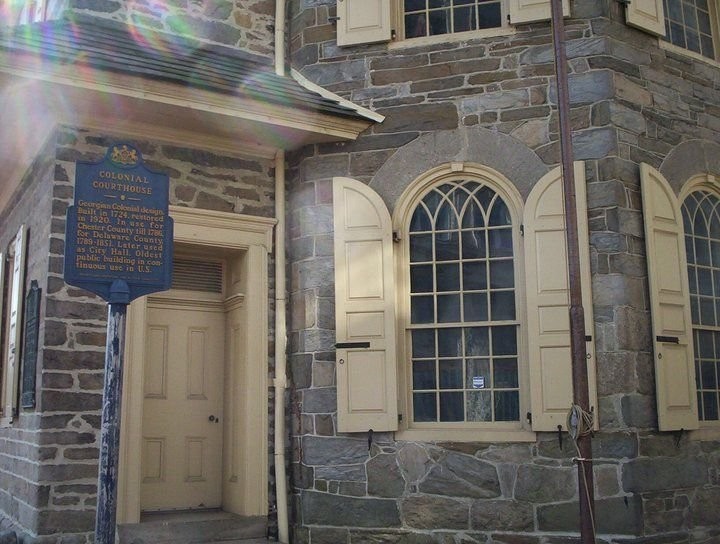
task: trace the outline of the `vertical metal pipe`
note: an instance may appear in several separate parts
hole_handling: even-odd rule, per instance
[[[285,394],[287,387],[287,377],[286,360],[287,356],[286,289],[285,198],[285,153],[281,150],[276,153],[275,166],[276,185],[275,190],[276,214],[277,221],[275,233],[275,378],[275,432],[274,441],[276,496],[278,527],[278,541],[282,544],[287,544],[289,540],[288,494],[286,479],[286,457]]]
[[[105,363],[105,376],[103,397],[99,471],[96,522],[95,527],[95,544],[114,544],[116,527],[118,466],[120,447],[120,426],[123,373],[124,345],[126,322],[127,303],[112,303],[108,304],[108,318]]]
[[[569,111],[569,93],[564,26],[562,10],[562,0],[551,0],[553,39],[555,59],[558,110],[566,226],[566,233],[569,268],[568,272],[570,299],[569,317],[570,323],[573,393],[573,402],[585,411],[589,411],[589,398],[586,356],[584,310],[582,304],[582,299],[578,233],[575,199],[575,185],[573,163],[572,138]],[[581,544],[591,544],[595,543],[594,526],[594,495],[591,440],[589,434],[577,437],[577,444],[579,452],[578,473]]]

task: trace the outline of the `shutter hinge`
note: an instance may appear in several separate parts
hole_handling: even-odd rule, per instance
[[[402,240],[400,232],[396,230],[395,229],[392,233],[392,239],[394,243],[398,243]]]
[[[340,17],[338,16],[329,16],[328,18],[328,22],[332,24],[336,24],[340,19]]]
[[[526,414],[526,418],[528,422],[528,423],[532,425],[532,414],[531,412],[527,412]]]
[[[520,224],[519,231],[520,229],[520,235],[523,236],[524,236],[524,224]]]
[[[403,420],[403,414],[399,413],[398,416],[398,422],[402,422]]]
[[[628,5],[630,5],[631,1],[632,0],[616,0],[619,4],[627,6]]]
[[[391,29],[391,40],[396,40],[397,38],[397,34],[395,29]]]
[[[511,16],[508,12],[507,16],[507,20],[508,24],[512,24],[511,21]]]

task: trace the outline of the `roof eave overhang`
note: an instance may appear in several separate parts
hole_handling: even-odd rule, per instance
[[[222,153],[270,158],[280,149],[293,150],[308,144],[334,141],[353,140],[372,124],[374,120],[330,115],[291,105],[275,104],[241,96],[233,96],[191,87],[129,75],[72,65],[60,65],[39,59],[33,55],[12,53],[0,56],[0,117],[3,129],[0,133],[0,160],[5,172],[13,177],[0,188],[0,208],[6,203],[22,175],[57,124],[62,124],[100,130],[105,134],[164,142]]]

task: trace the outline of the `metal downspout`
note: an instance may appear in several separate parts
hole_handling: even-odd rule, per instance
[[[275,364],[274,397],[275,401],[274,420],[274,448],[276,499],[279,543],[289,544],[288,500],[287,481],[285,465],[285,392],[287,387],[286,366],[287,349],[286,294],[285,199],[285,150],[278,150],[275,159],[275,214],[277,221],[275,232],[275,349],[274,354]],[[276,0],[275,27],[275,73],[281,76],[285,76],[285,21],[286,17],[285,0]]]
[[[275,479],[279,543],[288,544],[288,501],[285,464],[285,391],[287,387],[286,368],[286,348],[287,344],[286,311],[285,207],[285,152],[279,149],[275,159],[275,210],[277,222],[275,233],[275,371],[274,386],[275,390],[274,435]]]

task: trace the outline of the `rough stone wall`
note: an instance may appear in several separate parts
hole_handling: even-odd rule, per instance
[[[274,0],[184,0],[139,2],[131,0],[68,0],[69,11],[120,21],[140,27],[167,32],[211,43],[234,47],[268,58],[271,63],[274,50],[274,20],[275,4]]]
[[[47,452],[44,446],[39,443],[36,429],[38,421],[34,410],[19,408],[19,414],[10,427],[0,428],[0,528],[17,523],[28,527],[35,522],[36,509],[47,506],[49,487],[38,482],[37,476],[39,463],[43,461]],[[50,134],[46,144],[24,177],[20,188],[7,209],[0,217],[0,246],[4,252],[22,224],[26,225],[28,238],[25,281],[22,293],[27,293],[32,281],[37,281],[44,294],[46,289],[50,232],[50,214],[53,191],[52,182],[55,164],[54,159],[55,136]],[[37,365],[39,374],[43,354],[42,343],[39,341]],[[42,338],[44,334],[44,321],[40,319],[38,337]],[[40,315],[44,313],[46,305],[41,297]],[[36,382],[40,382],[39,375]]]
[[[335,44],[335,2],[328,0],[291,1],[291,56],[294,67],[319,84],[387,117],[354,142],[312,146],[293,156],[289,231],[291,258],[291,365],[294,388],[293,472],[296,541],[313,544],[335,542],[565,542],[577,529],[577,485],[571,445],[559,450],[556,436],[539,435],[536,444],[438,444],[397,442],[389,435],[376,435],[369,450],[366,436],[339,435],[335,426],[334,332],[331,177],[348,176],[367,182],[382,195],[391,210],[418,163],[458,161],[471,156],[507,175],[526,196],[528,180],[511,175],[512,161],[529,162],[514,151],[519,144],[548,170],[560,163],[550,27],[544,23],[518,27],[513,35],[395,48],[382,44],[343,48]],[[720,536],[720,515],[713,505],[720,497],[720,441],[703,441],[656,432],[655,388],[638,165],[643,161],[660,168],[671,150],[685,140],[720,141],[720,67],[663,50],[656,39],[624,25],[622,7],[614,2],[574,1],[573,18],[566,21],[575,158],[586,163],[593,282],[600,430],[594,439],[595,489],[601,542],[715,542]],[[509,143],[503,156],[461,146],[468,133]],[[416,145],[427,155],[409,151]],[[421,139],[437,145],[418,145]]]
[[[60,127],[56,143],[48,150],[50,175],[45,178],[46,182],[24,196],[10,220],[17,222],[17,217],[31,217],[46,222],[38,228],[32,227],[33,240],[41,240],[45,245],[32,244],[28,278],[39,276],[45,297],[40,336],[43,347],[39,356],[38,405],[36,411],[21,418],[22,429],[12,429],[24,442],[21,451],[0,429],[0,478],[2,485],[0,509],[28,533],[39,535],[31,542],[46,543],[82,544],[91,540],[95,516],[100,424],[107,311],[106,302],[83,290],[67,285],[62,278],[66,209],[72,203],[76,161],[96,161],[101,159],[112,140],[100,134],[70,127]],[[150,169],[169,173],[170,180],[170,204],[269,217],[274,214],[274,165],[272,161],[218,155],[210,152],[144,141],[134,141]],[[16,495],[11,503],[8,492]]]

